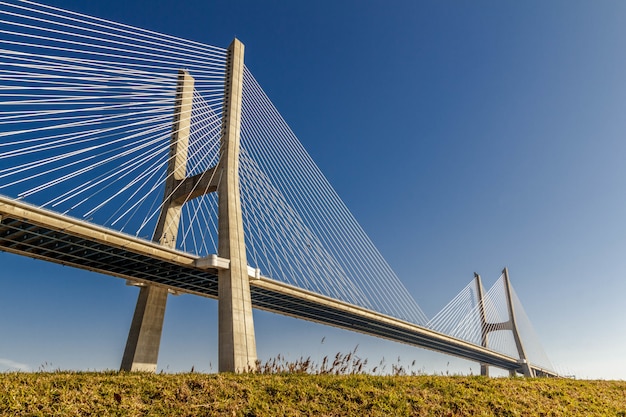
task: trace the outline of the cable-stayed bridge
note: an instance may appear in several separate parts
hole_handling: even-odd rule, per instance
[[[118,276],[141,288],[121,368],[129,370],[155,370],[168,292],[186,292],[219,299],[219,370],[240,372],[254,365],[256,354],[252,307],[331,325],[422,347],[480,362],[484,375],[490,365],[531,376],[555,375],[511,286],[506,269],[490,290],[484,291],[478,275],[435,317],[428,319],[329,184],[243,62],[244,46],[236,39],[227,50],[27,1],[13,1],[0,4],[0,250]]]

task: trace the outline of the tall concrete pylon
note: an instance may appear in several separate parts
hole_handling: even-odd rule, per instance
[[[507,321],[496,323],[488,323],[486,318],[485,309],[485,302],[483,296],[484,293],[480,277],[476,272],[475,277],[477,287],[478,299],[481,323],[481,343],[483,347],[488,347],[488,333],[493,331],[508,330],[512,332],[518,353],[519,357],[520,370],[525,377],[535,377],[534,372],[530,365],[518,330],[515,309],[512,300],[512,290],[508,274],[508,269],[504,268],[502,272],[504,276],[504,283],[508,314],[509,317]],[[481,375],[488,376],[489,374],[488,365],[481,363]],[[516,371],[510,371],[511,376],[515,376]]]
[[[222,130],[219,163],[201,174],[186,178],[188,140],[190,129],[194,80],[184,69],[179,72],[173,127],[163,204],[153,239],[163,245],[175,248],[182,206],[187,201],[205,194],[218,191],[218,256],[229,261],[229,268],[218,270],[218,284],[219,372],[243,372],[254,368],[257,360],[256,348],[240,196],[239,167],[244,45],[236,38],[228,48],[222,118]],[[159,286],[140,284],[141,288],[121,366],[121,370],[155,372],[157,363],[168,290]]]
[[[486,315],[484,301],[484,290],[481,279],[480,274],[474,273],[477,291],[477,294],[479,306],[479,311],[481,323],[481,345],[486,348],[488,345],[488,331],[486,327]],[[480,363],[481,376],[489,376],[489,366],[484,363]]]
[[[222,118],[222,141],[220,151],[220,181],[218,187],[218,256],[230,260],[230,268],[218,271],[219,326],[219,372],[243,372],[255,367],[257,358],[244,234],[241,206],[239,178],[239,158],[244,58],[244,46],[238,39],[234,39],[228,49],[224,106]]]
[[[174,199],[174,190],[178,189],[180,184],[186,177],[186,170],[194,81],[187,71],[179,70],[173,123],[163,204],[152,240],[164,246],[175,248],[181,212],[182,202]],[[121,365],[121,370],[130,371],[155,372],[156,368],[168,293],[168,288],[145,284],[141,284],[138,299]]]
[[[511,287],[507,268],[504,268],[503,272],[504,276],[505,289],[509,312],[509,321],[520,360],[520,367],[524,376],[529,377],[535,377],[534,373],[530,365],[518,330],[515,309],[512,300],[512,289]],[[513,374],[512,370],[511,374]]]

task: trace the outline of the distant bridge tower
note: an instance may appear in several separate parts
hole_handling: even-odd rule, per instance
[[[218,273],[219,331],[219,372],[242,372],[254,366],[257,358],[241,207],[239,177],[239,157],[242,98],[244,45],[236,38],[228,48],[227,55],[219,164],[204,172],[191,177],[186,177],[187,154],[191,119],[194,79],[187,71],[179,70],[173,126],[163,205],[152,240],[174,249],[177,239],[182,205],[187,201],[205,194],[218,191],[218,256],[231,261],[228,269],[220,269]],[[142,283],[121,366],[121,370],[156,372],[156,367],[168,292],[167,288]]]
[[[534,373],[529,363],[517,326],[515,309],[512,300],[512,292],[508,274],[508,268],[503,269],[506,300],[508,309],[508,320],[503,322],[493,323],[488,323],[486,318],[483,291],[480,275],[475,273],[481,324],[481,343],[483,347],[488,347],[488,333],[495,331],[508,330],[512,332],[519,358],[520,369],[524,376],[529,377],[535,377]],[[489,372],[488,365],[481,363],[481,375],[488,376]],[[512,377],[517,371],[510,371]]]

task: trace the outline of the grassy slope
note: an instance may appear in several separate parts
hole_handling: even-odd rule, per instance
[[[251,416],[313,415],[320,416],[453,416],[462,415],[483,416],[626,416],[626,381],[580,381],[565,379],[491,379],[480,377],[331,375],[286,374],[282,375],[183,374],[163,375],[112,373],[10,373],[0,374],[0,415],[138,415],[199,416],[206,415]]]

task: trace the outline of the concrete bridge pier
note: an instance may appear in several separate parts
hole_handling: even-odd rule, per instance
[[[168,289],[152,285],[141,285],[140,291],[120,369],[125,371],[156,372],[157,361],[160,344],[163,323],[168,293]]]
[[[170,248],[175,248],[183,202],[174,199],[176,189],[186,177],[186,170],[193,94],[194,80],[187,71],[179,70],[174,116],[163,204],[152,240]],[[145,284],[140,284],[140,291],[120,369],[127,371],[155,372],[156,368],[168,293],[168,288]]]
[[[514,338],[519,357],[520,370],[525,377],[534,377],[534,373],[529,364],[527,356],[518,330],[515,309],[512,300],[512,291],[507,268],[504,268],[503,272],[504,276],[505,290],[509,312],[509,322]]]
[[[236,38],[228,48],[226,81],[224,103],[220,161],[221,177],[218,187],[218,255],[223,258],[230,259],[230,269],[220,270],[218,274],[219,324],[219,372],[242,372],[255,368],[257,357],[251,300],[241,206],[239,176],[239,159],[244,57],[244,45]]]
[[[483,297],[484,291],[480,275],[476,273],[474,273],[476,285],[480,316],[481,324],[481,345],[486,348],[488,347],[488,332],[486,326],[486,317],[484,301]],[[485,363],[481,363],[480,366],[481,376],[489,376],[489,365]]]

